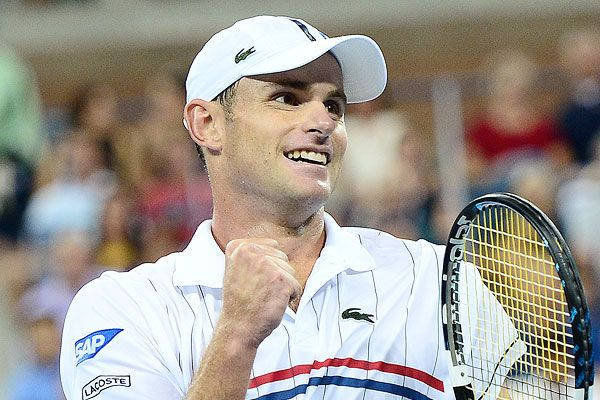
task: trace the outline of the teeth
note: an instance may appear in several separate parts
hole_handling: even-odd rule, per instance
[[[327,157],[325,153],[318,153],[311,151],[307,151],[303,150],[301,151],[295,150],[297,151],[291,151],[286,153],[286,157],[293,160],[297,160],[302,159],[317,162],[323,165],[327,165]]]
[[[310,160],[315,161],[321,163],[321,159],[320,154],[313,152],[312,151],[308,153],[306,158]]]

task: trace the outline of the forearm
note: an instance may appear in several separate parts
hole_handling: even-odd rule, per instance
[[[277,248],[278,242],[272,239],[255,238],[233,240],[228,243],[225,250],[226,264],[223,286],[223,307],[211,341],[208,346],[199,369],[195,374],[185,400],[241,400],[245,399],[249,384],[251,371],[259,344],[281,323],[282,317],[291,298],[300,298],[301,286],[294,276],[295,271],[288,261],[287,255]]]
[[[231,400],[244,399],[247,391],[252,367],[256,354],[256,347],[246,344],[243,336],[238,333],[218,328],[206,351],[199,371],[195,374],[185,399],[190,400],[217,400],[224,399]]]

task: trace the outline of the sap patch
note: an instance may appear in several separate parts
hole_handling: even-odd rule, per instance
[[[124,329],[107,329],[94,332],[75,342],[75,349],[76,365],[78,365],[82,362],[93,357],[103,348],[119,333]]]

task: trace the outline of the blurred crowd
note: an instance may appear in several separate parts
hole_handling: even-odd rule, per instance
[[[95,82],[81,88],[67,107],[47,108],[40,101],[32,72],[11,50],[0,47],[0,264],[4,297],[0,306],[1,330],[8,333],[0,348],[0,358],[12,361],[0,367],[10,377],[5,387],[7,399],[62,399],[57,362],[62,322],[70,301],[80,287],[107,269],[123,271],[185,247],[200,222],[211,217],[211,194],[207,174],[182,124],[185,72],[167,65],[148,79],[144,92],[134,97],[122,97],[107,83]],[[530,56],[514,48],[500,51],[481,63],[488,81],[485,105],[466,119],[467,184],[470,197],[493,191],[509,191],[525,196],[547,213],[565,234],[577,260],[595,322],[596,348],[600,350],[600,296],[595,288],[600,282],[600,242],[595,237],[595,230],[600,224],[600,34],[589,29],[566,34],[557,46],[562,57],[558,62],[568,88],[559,106],[548,110],[540,83],[540,68]],[[394,101],[394,93],[387,93],[376,101],[350,106],[345,120],[350,139],[343,175],[328,208],[340,224],[376,227],[407,239],[423,238],[443,244],[457,210],[444,210],[432,138],[416,130]]]

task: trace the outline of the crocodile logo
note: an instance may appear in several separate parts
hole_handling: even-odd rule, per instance
[[[252,47],[247,50],[243,49],[239,51],[236,55],[234,60],[236,64],[244,60],[250,55],[255,52],[255,51],[254,47]]]
[[[362,320],[374,323],[374,322],[373,318],[372,320],[373,314],[362,313],[360,312],[360,308],[348,308],[342,312],[342,319],[347,319],[351,318],[357,320]]]

